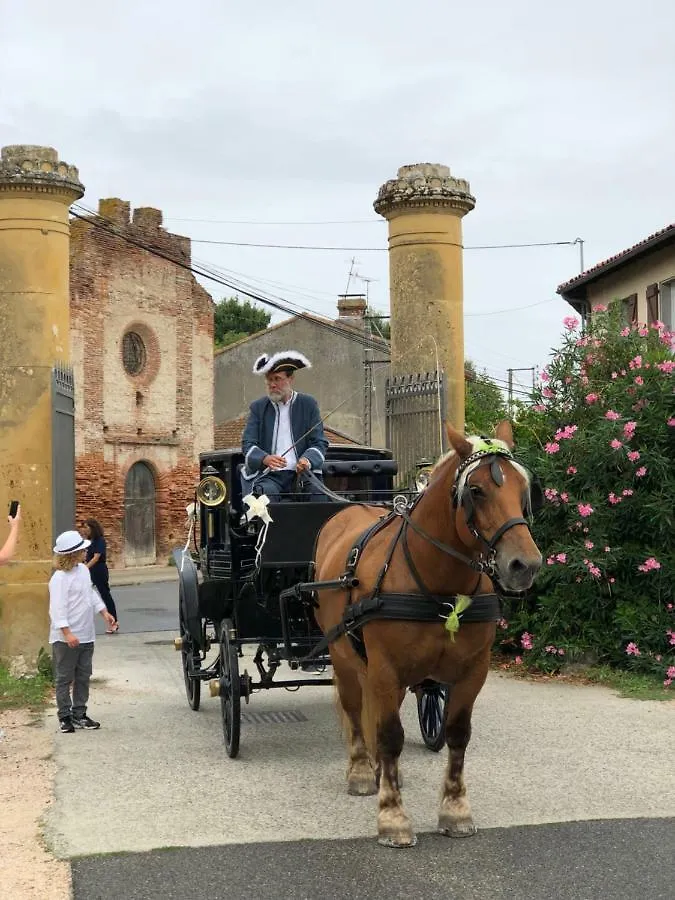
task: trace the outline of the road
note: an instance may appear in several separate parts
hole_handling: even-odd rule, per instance
[[[240,759],[230,761],[223,752],[219,704],[205,693],[199,713],[188,710],[178,656],[171,644],[177,626],[175,583],[115,588],[122,631],[97,640],[90,712],[104,723],[101,731],[56,737],[56,801],[47,822],[46,838],[57,854],[72,859],[74,900],[168,900],[190,896],[281,900],[450,897],[465,900],[599,900],[672,899],[675,876],[675,782],[671,757],[675,740],[674,704],[622,700],[603,688],[532,684],[492,672],[475,708],[474,734],[467,758],[467,779],[479,833],[470,840],[452,841],[433,832],[444,759],[422,747],[412,697],[404,703],[405,750],[402,758],[404,802],[418,829],[419,845],[408,851],[384,850],[374,841],[375,799],[348,797],[343,788],[345,761],[330,688],[314,687],[293,694],[282,690],[254,695],[245,711]],[[295,717],[264,721],[250,712],[294,713]]]

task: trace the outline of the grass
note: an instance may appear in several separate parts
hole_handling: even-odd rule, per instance
[[[564,668],[558,673],[548,674],[534,668],[527,668],[521,665],[515,665],[512,657],[493,654],[492,669],[508,672],[511,675],[533,681],[546,682],[555,682],[571,684],[597,684],[616,691],[619,696],[627,699],[664,701],[675,700],[675,691],[671,688],[664,688],[662,679],[652,676],[613,668],[607,665],[579,666]]]
[[[47,704],[52,686],[50,678],[46,675],[40,674],[31,677],[13,678],[5,667],[0,666],[0,711],[14,708],[42,709]]]

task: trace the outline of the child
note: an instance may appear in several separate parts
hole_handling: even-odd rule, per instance
[[[99,611],[110,628],[115,624],[115,619],[107,610],[103,601],[93,588],[89,571],[83,563],[85,552],[90,543],[74,530],[59,534],[54,549],[55,556],[54,565],[55,571],[49,583],[51,623],[49,641],[52,646],[56,691],[57,712],[62,733],[73,733],[76,728],[98,729],[101,725],[86,715],[95,639],[94,613]],[[72,702],[70,692],[71,682],[73,686]]]
[[[116,621],[115,627],[108,628],[106,633],[113,634],[118,631],[119,623],[115,603],[110,590],[109,581],[109,573],[107,565],[106,543],[102,527],[98,521],[90,518],[83,523],[84,536],[89,539],[90,545],[86,552],[85,564],[89,570],[93,585],[97,589],[109,612]]]

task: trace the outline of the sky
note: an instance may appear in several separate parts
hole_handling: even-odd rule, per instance
[[[465,246],[583,240],[586,268],[675,221],[675,109],[672,99],[675,86],[675,4],[670,0],[574,0],[554,5],[535,0],[475,0],[471,3],[388,0],[323,2],[264,0],[246,4],[215,0],[149,2],[78,0],[21,4],[0,0],[0,144],[27,143],[56,147],[62,159],[78,166],[86,191],[82,202],[93,209],[101,196],[163,209],[167,229],[193,237],[193,260],[218,267],[307,309],[333,318],[338,294],[345,292],[352,258],[356,258],[350,292],[368,290],[372,306],[388,312],[387,225],[372,209],[377,190],[402,164],[440,162],[470,182],[477,206],[463,221]],[[555,293],[557,285],[580,272],[579,245],[464,251],[465,354],[491,375],[505,380],[507,367],[544,366],[571,309]],[[364,249],[308,250],[217,245],[199,240]],[[220,285],[204,283],[217,300],[231,292]],[[514,377],[522,388],[532,377],[523,371]]]

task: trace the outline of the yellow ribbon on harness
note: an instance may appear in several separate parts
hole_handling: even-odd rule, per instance
[[[455,641],[455,633],[459,630],[460,624],[459,615],[469,608],[473,598],[467,595],[457,595],[456,602],[453,611],[449,614],[445,623],[445,628],[449,633],[452,641]]]

